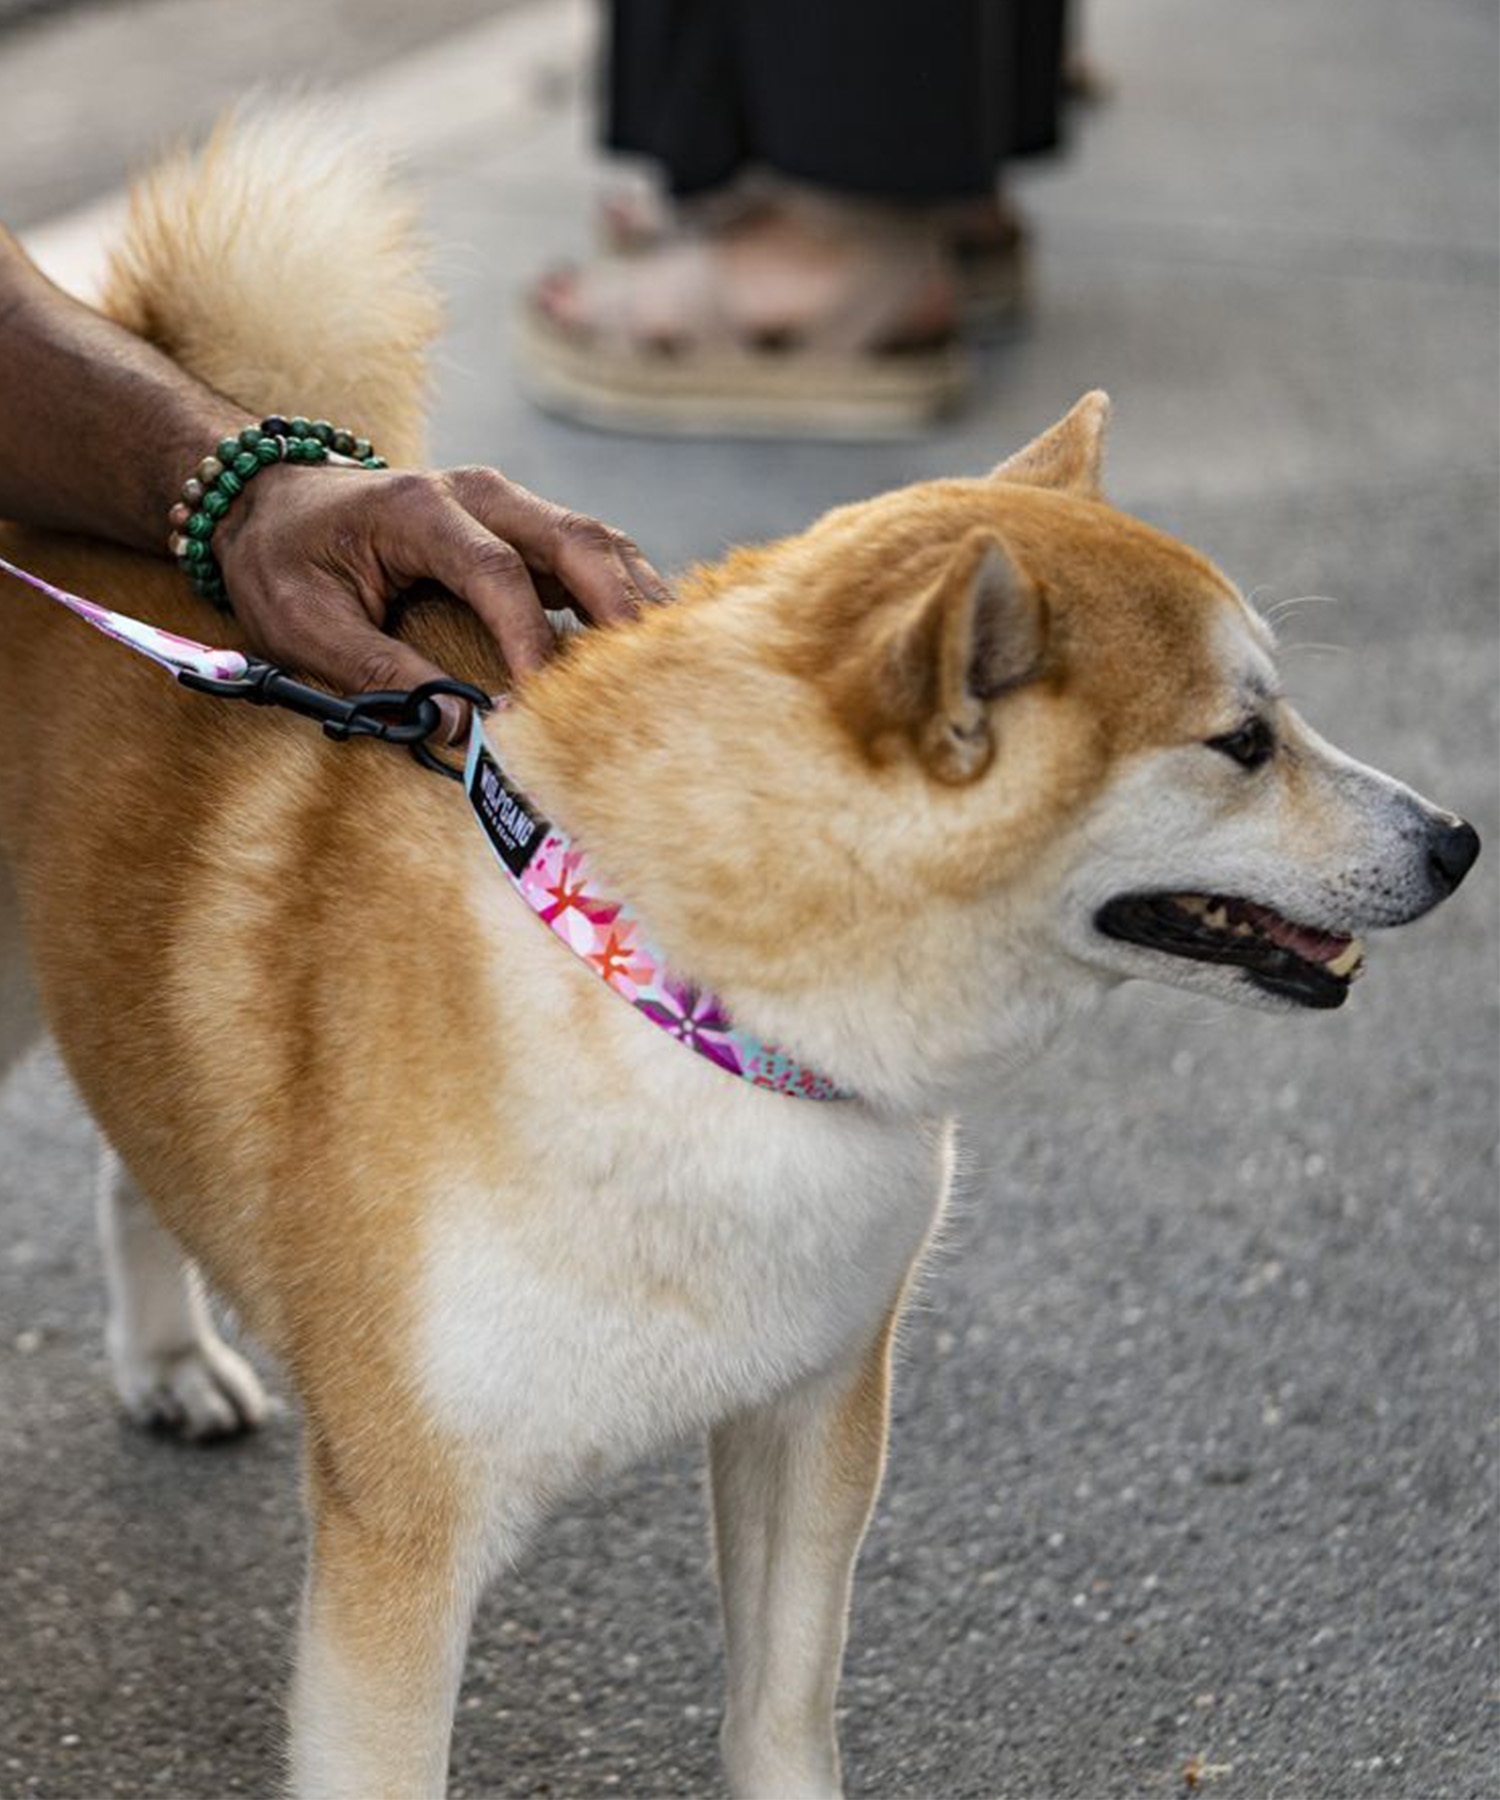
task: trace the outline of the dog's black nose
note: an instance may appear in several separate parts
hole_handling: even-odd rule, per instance
[[[1480,842],[1477,832],[1466,822],[1456,819],[1437,828],[1430,839],[1428,856],[1430,870],[1435,884],[1444,895],[1451,894],[1464,879],[1479,854]]]

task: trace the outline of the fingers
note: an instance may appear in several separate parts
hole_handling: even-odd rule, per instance
[[[457,498],[490,532],[514,547],[531,570],[560,582],[575,606],[596,624],[623,622],[635,617],[644,605],[669,603],[671,596],[663,580],[629,537],[598,521],[548,502],[487,468],[453,470],[448,477]]]
[[[280,635],[266,646],[275,660],[315,672],[340,693],[355,694],[386,690],[407,690],[441,677],[443,672],[410,645],[388,636],[356,606],[339,604],[325,608],[308,608],[305,598],[298,615],[306,622],[301,629]],[[439,696],[435,699],[444,720],[439,742],[456,743],[467,732],[468,708],[455,696]]]
[[[388,690],[406,690],[441,677],[443,672],[411,646],[388,636],[372,624],[351,625],[347,634],[321,644],[323,666],[329,667],[345,692],[354,693]]]
[[[542,666],[554,647],[553,635],[520,549],[492,533],[456,500],[445,497],[426,535],[422,571],[468,602],[500,646],[513,678],[520,680]]]
[[[319,643],[323,665],[343,671],[335,678],[345,693],[411,689],[431,680],[442,678],[443,672],[410,646],[383,633],[371,622],[352,625],[347,636]],[[435,735],[435,741],[449,745],[460,742],[468,734],[470,707],[456,695],[433,696],[444,723]]]

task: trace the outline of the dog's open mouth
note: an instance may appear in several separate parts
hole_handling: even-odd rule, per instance
[[[1364,949],[1359,938],[1322,931],[1290,921],[1270,907],[1237,898],[1186,893],[1145,893],[1120,896],[1108,902],[1096,916],[1097,929],[1109,936],[1185,959],[1237,965],[1261,988],[1312,1008],[1340,1007],[1364,967]]]

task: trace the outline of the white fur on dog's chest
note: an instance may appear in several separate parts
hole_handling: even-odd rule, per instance
[[[864,1345],[882,1320],[930,1224],[947,1178],[947,1139],[873,1122],[855,1110],[733,1090],[711,1118],[674,1131],[665,1116],[595,1117],[585,1143],[555,1145],[543,1181],[523,1194],[471,1192],[433,1212],[423,1286],[423,1380],[428,1401],[439,1424],[502,1460],[510,1476],[551,1488],[591,1477],[785,1389]]]

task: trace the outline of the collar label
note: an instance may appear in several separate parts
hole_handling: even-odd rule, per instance
[[[470,806],[499,858],[514,877],[520,878],[539,851],[548,831],[548,823],[506,779],[491,753],[477,738],[477,732],[471,748],[466,784]]]

